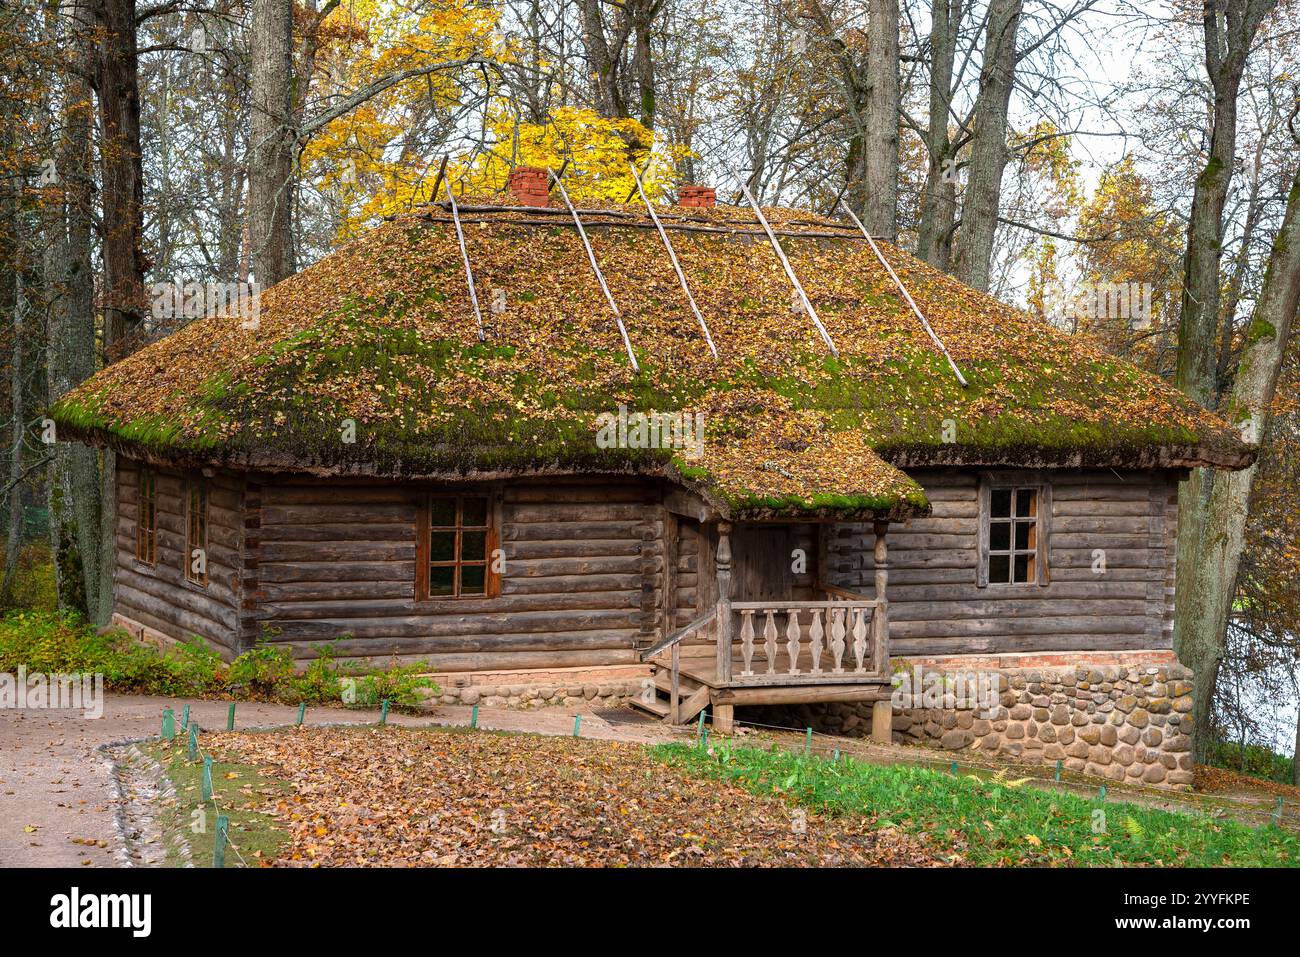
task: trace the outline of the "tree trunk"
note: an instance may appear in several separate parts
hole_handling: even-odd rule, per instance
[[[867,35],[867,85],[863,114],[864,125],[863,186],[865,204],[861,213],[862,222],[869,232],[895,242],[897,236],[898,202],[897,180],[899,165],[899,0],[869,0]]]
[[[253,0],[250,30],[251,133],[248,154],[249,184],[249,216],[253,276],[265,289],[293,273],[290,223],[294,184],[293,134],[288,125],[292,107],[291,67],[292,43],[292,6],[289,0]]]
[[[1208,0],[1204,6],[1203,29],[1206,71],[1215,95],[1207,163],[1195,184],[1189,222],[1179,326],[1175,384],[1201,404],[1211,405],[1215,391],[1216,332],[1220,303],[1223,212],[1236,159],[1237,98],[1247,56],[1259,25],[1277,0]],[[1211,715],[1210,711],[1226,627],[1227,612],[1209,619],[1223,601],[1231,601],[1237,557],[1233,557],[1233,577],[1215,587],[1226,592],[1227,598],[1204,592],[1204,535],[1212,520],[1210,512],[1216,478],[1208,469],[1196,469],[1180,487],[1176,574],[1175,649],[1181,661],[1195,671],[1196,738],[1194,744],[1198,759],[1204,756]]]
[[[978,96],[973,114],[968,171],[960,225],[953,248],[953,275],[980,291],[988,291],[993,243],[998,221],[1002,177],[1009,157],[1007,145],[1008,112],[1017,60],[1016,42],[1024,0],[992,0],[988,15]]]
[[[25,395],[26,338],[24,328],[25,304],[22,277],[24,255],[19,221],[22,193],[22,179],[14,177],[12,187],[7,184],[0,195],[0,262],[7,267],[0,271],[0,311],[11,318],[10,405],[12,424],[8,474],[6,482],[8,527],[5,546],[3,576],[0,580],[0,608],[7,606],[11,600],[24,524],[22,495],[23,453],[26,418]],[[5,123],[5,132],[13,145],[14,129],[7,108],[0,116]]]
[[[92,26],[90,11],[83,0],[69,0],[62,9],[70,57],[60,109],[62,133],[57,150],[56,166],[63,199],[47,213],[44,270],[47,305],[47,390],[51,403],[95,372],[97,367],[93,268],[91,254],[91,142],[90,33]],[[102,573],[96,561],[102,547],[99,538],[101,502],[99,458],[95,450],[78,443],[55,443],[49,491],[50,529],[60,607],[81,609],[98,621],[112,596],[101,594]]]
[[[917,255],[937,268],[947,271],[949,264],[956,211],[956,159],[948,129],[952,100],[952,79],[957,38],[964,13],[962,0],[934,0],[930,38],[931,59],[928,122],[926,141],[928,160],[926,180],[922,193]]]
[[[106,350],[121,343],[140,321],[145,309],[144,279],[147,268],[143,247],[143,180],[141,158],[135,0],[99,0],[96,9],[100,34],[96,72],[102,132],[101,161],[101,194],[103,231],[101,253],[104,266],[104,338]]]
[[[1198,760],[1204,757],[1211,720],[1210,706],[1235,590],[1252,486],[1258,469],[1257,463],[1246,469],[1217,475],[1207,499],[1190,563],[1179,575],[1175,646],[1179,659],[1195,671],[1195,753]],[[1270,409],[1293,321],[1300,302],[1300,170],[1291,186],[1285,217],[1274,242],[1263,284],[1247,333],[1226,413],[1248,442],[1259,442],[1267,431]]]

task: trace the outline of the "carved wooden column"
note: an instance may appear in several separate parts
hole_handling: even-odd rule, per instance
[[[873,618],[873,655],[872,670],[878,674],[887,674],[890,661],[888,648],[889,634],[887,587],[888,577],[886,535],[888,528],[888,521],[876,520],[873,526],[875,535],[874,554],[875,576],[875,598],[878,603]],[[888,696],[891,692],[890,685],[885,685],[882,692],[888,697],[873,704],[871,736],[874,743],[889,744],[892,739],[892,704]]]
[[[717,678],[721,681],[729,681],[731,677],[731,646],[732,640],[731,593],[732,555],[730,541],[731,523],[720,522],[718,526],[718,543],[715,555],[715,571],[718,593],[717,614],[715,624],[717,658],[716,665]]]

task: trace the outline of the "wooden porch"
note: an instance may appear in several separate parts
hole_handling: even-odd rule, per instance
[[[731,596],[732,559],[730,523],[719,523],[715,565],[718,599],[714,607],[642,652],[642,659],[655,665],[654,685],[635,704],[674,725],[686,724],[708,707],[716,730],[731,733],[736,706],[856,701],[873,701],[873,738],[888,743],[890,683],[886,545],[887,522],[875,522],[875,596],[867,596],[818,581],[815,600],[732,601]]]

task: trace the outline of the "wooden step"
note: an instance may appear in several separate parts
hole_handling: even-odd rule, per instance
[[[660,669],[656,671],[654,677],[654,683],[656,688],[666,694],[671,695],[672,678],[670,669]],[[679,694],[684,697],[694,692],[701,686],[700,682],[679,672]]]
[[[669,703],[657,697],[651,700],[646,699],[639,695],[628,699],[628,703],[633,707],[661,718],[666,718],[669,713]]]

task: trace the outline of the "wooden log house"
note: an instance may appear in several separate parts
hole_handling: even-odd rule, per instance
[[[327,642],[346,659],[427,661],[438,673],[652,664],[654,691],[641,704],[677,723],[706,710],[725,729],[737,705],[876,700],[887,716],[891,661],[905,656],[1164,649],[1171,646],[1177,483],[1192,466],[1244,467],[1254,455],[1232,429],[1153,376],[948,277],[848,223],[795,210],[715,207],[711,189],[686,188],[680,207],[564,206],[534,173],[516,176],[516,201],[451,199],[394,219],[262,294],[258,317],[208,316],[110,366],[56,403],[59,439],[91,442],[115,453],[118,512],[115,621],[139,635],[172,642],[200,636],[230,658],[262,640],[286,644],[304,664]],[[682,423],[703,423],[699,442],[681,443]]]

